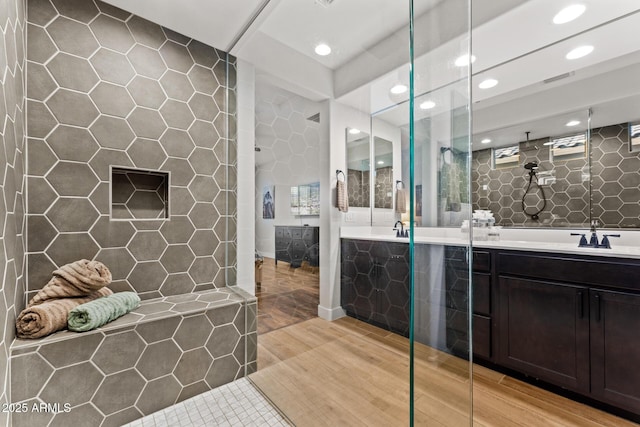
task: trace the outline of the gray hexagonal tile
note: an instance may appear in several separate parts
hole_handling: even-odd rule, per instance
[[[157,169],[164,163],[167,158],[167,156],[158,141],[149,139],[137,138],[131,146],[127,150],[127,152],[134,163],[136,167],[148,169]]]
[[[71,411],[67,412],[62,411],[56,414],[51,422],[48,426],[53,427],[63,427],[79,425],[99,425],[103,420],[103,416],[94,406],[88,403],[73,408]]]
[[[177,380],[172,376],[166,376],[149,382],[146,386],[136,404],[136,405],[145,415],[153,413],[162,409],[167,408],[175,403],[181,390],[181,387]]]
[[[138,261],[143,261],[158,260],[167,246],[166,242],[158,231],[138,231],[127,247]]]
[[[103,248],[114,247],[125,247],[131,238],[135,234],[135,230],[129,222],[119,221],[110,221],[108,216],[101,216],[91,229],[90,233],[94,240]]]
[[[58,16],[55,20],[48,25],[46,30],[60,50],[68,53],[87,58],[98,49],[99,45],[92,34],[87,25],[74,21],[63,16]]]
[[[56,120],[44,103],[35,101],[28,100],[27,103],[27,120],[29,124],[29,137],[42,138],[46,137],[57,124]]]
[[[228,383],[234,380],[240,368],[240,365],[231,354],[224,357],[215,359],[206,377],[206,381],[210,387],[215,388]]]
[[[28,196],[30,214],[43,214],[51,205],[57,196],[54,190],[44,178],[34,177],[29,177],[28,180],[29,192]]]
[[[218,107],[211,96],[200,93],[196,93],[189,101],[189,105],[195,116],[198,119],[206,121],[213,121],[216,116],[219,112],[219,108]]]
[[[93,2],[88,2],[81,0],[51,0],[60,14],[84,23],[88,23],[100,13]]]
[[[93,137],[87,129],[60,125],[47,137],[47,142],[56,154],[61,160],[88,161],[98,151],[99,147]]]
[[[168,155],[174,157],[185,158],[189,157],[195,146],[188,133],[183,130],[168,128],[160,139],[160,142]]]
[[[171,98],[182,101],[189,101],[195,90],[186,75],[169,69],[160,79],[160,83],[167,94]]]
[[[133,166],[131,161],[125,152],[121,151],[106,149],[101,149],[91,160],[89,163],[92,169],[98,176],[101,180],[106,181],[110,180],[110,166],[128,167]],[[96,204],[95,200],[93,204]]]
[[[28,174],[41,176],[46,174],[49,169],[56,163],[58,159],[45,142],[40,140],[30,139],[28,140],[29,154],[27,165]]]
[[[57,163],[52,170],[48,173],[46,177],[49,182],[60,196],[88,196],[98,183],[98,179],[89,167],[85,164],[62,161]]]
[[[138,44],[128,52],[127,56],[137,73],[144,76],[155,79],[159,79],[166,70],[167,68],[158,51]]]
[[[88,95],[64,89],[59,89],[50,97],[46,103],[60,123],[86,127],[88,126],[98,117],[99,113],[91,101]]]
[[[174,339],[183,351],[191,350],[205,345],[212,331],[213,327],[204,314],[194,315],[183,319],[175,335]],[[204,378],[205,371],[200,379]],[[194,381],[190,381],[187,384]]]
[[[112,203],[122,204],[127,202],[131,197],[136,190],[136,189],[129,179],[127,174],[113,171],[112,173],[111,186],[111,199]]]
[[[183,243],[187,243],[191,237],[194,231],[194,227],[189,220],[187,216],[173,216],[170,220],[165,222],[162,226],[160,230],[168,243],[172,244]]]
[[[59,401],[61,388],[65,388],[65,392],[64,396],[65,402],[74,406],[88,402],[102,380],[103,376],[90,362],[86,362],[79,365],[70,366],[56,370],[46,386],[40,394],[40,397],[46,402],[55,402]],[[74,384],[74,387],[64,387],[68,384]],[[82,377],[82,381],[77,380]]]
[[[219,243],[218,239],[212,230],[197,230],[194,234],[189,243],[189,245],[194,253],[198,256],[208,256],[212,255],[215,251]]]
[[[219,134],[211,123],[206,122],[198,120],[196,120],[189,130],[189,133],[197,146],[210,149],[214,147],[219,139]]]
[[[181,318],[176,316],[157,320],[153,322],[143,323],[136,326],[136,332],[149,344],[156,342],[165,340],[172,337],[181,321]]]
[[[189,274],[193,279],[196,284],[211,284],[219,268],[213,257],[209,256],[210,257],[204,257],[196,258],[189,270]]]
[[[90,130],[102,148],[103,147],[124,150],[131,144],[135,137],[134,133],[129,126],[126,120],[119,118],[102,115],[91,125]],[[114,163],[117,165],[124,166],[124,164],[118,163]]]
[[[129,274],[136,263],[136,262],[130,254],[125,248],[102,248],[95,259],[105,264],[110,270],[112,274],[113,280],[125,280]]]
[[[60,197],[53,205],[46,214],[49,219],[60,232],[71,232],[88,231],[98,218],[99,214],[87,198],[72,198]]]
[[[43,28],[29,24],[27,27],[27,57],[30,61],[34,61],[43,64],[57,52],[57,48],[47,33]]]
[[[194,63],[187,49],[184,45],[179,44],[172,41],[167,41],[160,49],[160,54],[169,68],[181,72],[186,73],[190,70]]]
[[[218,194],[218,190],[217,186],[215,182],[211,177],[208,176],[196,175],[189,185],[189,189],[197,202],[213,202],[214,198]]]
[[[198,65],[194,65],[191,69],[188,74],[189,79],[196,90],[205,94],[211,95],[215,92],[218,87],[218,83],[215,78],[211,69],[206,68]]]
[[[128,331],[122,333],[107,335],[104,340],[92,358],[93,363],[106,374],[110,374],[124,370],[134,366],[141,355],[146,346],[144,342],[136,332],[132,331]]]
[[[171,171],[171,182],[172,186],[187,186],[193,178],[195,174],[188,161],[183,159],[169,158],[162,166],[162,170]],[[171,210],[177,214],[181,214],[174,210]],[[178,207],[175,203],[171,206]]]
[[[166,205],[157,192],[137,191],[133,195],[129,200],[126,205],[128,209],[136,219],[163,219],[167,217]],[[161,225],[157,225],[158,229]]]
[[[90,27],[101,46],[106,47],[119,52],[124,53],[128,52],[135,42],[127,27],[124,22],[105,15],[101,15],[96,19],[90,23]]]
[[[134,108],[135,104],[127,91],[124,87],[105,82],[102,82],[93,89],[89,95],[96,105],[101,113],[121,117],[126,117],[131,111]]]
[[[73,341],[80,346],[73,352],[69,352],[68,345],[68,341],[61,341],[48,344],[42,346],[39,351],[40,355],[55,367],[58,368],[76,364],[82,362],[89,361],[94,352],[101,342],[103,338],[102,334],[92,334],[81,336]]]
[[[187,104],[182,102],[170,99],[161,107],[160,112],[166,123],[170,127],[186,130],[189,128],[195,119]]]
[[[227,163],[227,141],[223,139],[219,139],[214,147],[214,152],[220,163]],[[284,172],[289,173],[289,168],[287,163],[281,165],[284,167],[279,167],[279,165],[274,166],[276,172]],[[280,161],[281,159],[279,158],[280,163],[284,163],[285,162]]]
[[[213,205],[209,203],[196,203],[190,212],[189,217],[194,225],[199,229],[212,229],[219,215],[216,211]]]
[[[204,67],[209,68],[213,67],[217,61],[218,57],[217,56],[214,48],[207,45],[196,40],[191,40],[187,46],[190,52],[196,63]]]
[[[29,18],[29,22],[42,26],[44,26],[54,18],[58,15],[57,11],[49,1],[36,1],[34,2],[30,2],[26,5],[27,7],[27,13]]]
[[[186,294],[193,292],[195,285],[189,275],[185,273],[170,274],[165,281],[159,291],[165,296]]]
[[[189,158],[189,159],[197,174],[211,175],[215,172],[217,167],[219,163],[212,150],[198,147],[193,152]]]
[[[228,254],[228,252],[225,244],[219,244],[215,251],[213,255],[216,261],[220,267],[225,267],[226,265],[226,261]]]
[[[106,377],[94,396],[92,401],[97,408],[107,415],[127,408],[134,404],[145,385],[145,381],[135,369],[130,369]]]
[[[27,97],[31,99],[42,101],[46,99],[49,95],[53,93],[57,86],[55,82],[47,70],[47,68],[37,63],[29,63],[29,73],[27,73]]]
[[[160,26],[147,20],[134,15],[127,21],[127,25],[136,41],[146,46],[157,49],[167,40]]]
[[[216,170],[214,173],[214,179],[216,182],[219,188],[226,188],[227,186],[227,167],[223,165],[220,165]]]
[[[57,232],[51,223],[43,216],[39,216],[29,215],[27,219],[27,226],[29,230],[27,244],[27,250],[31,252],[37,252],[44,251],[46,248],[56,236]]]
[[[171,340],[166,340],[160,342],[154,343],[147,346],[137,363],[136,367],[141,374],[148,380],[150,380],[167,375],[173,371],[182,353],[176,344]]]
[[[170,273],[186,272],[189,268],[195,257],[188,245],[180,244],[175,245],[170,245],[163,254],[160,261],[166,270]]]
[[[42,387],[47,381],[54,370],[43,358],[36,353],[31,353],[12,358],[11,393],[13,398],[16,402],[31,398],[37,395]]]
[[[186,385],[194,383],[203,379],[206,375],[210,367],[213,360],[204,348],[199,348],[184,353],[182,356],[175,369],[174,374],[181,384]]]
[[[150,262],[141,262],[136,265],[127,279],[137,292],[145,292],[158,290],[167,277],[167,272],[158,261],[154,261]]]
[[[176,187],[171,190],[170,196],[170,202],[172,213],[172,215],[184,215],[188,214],[191,209],[194,205],[195,201],[190,193],[187,188]]]
[[[60,266],[82,259],[93,259],[98,252],[99,248],[91,238],[88,233],[74,233],[70,234],[59,234],[48,249],[46,254],[59,266]]]
[[[128,122],[137,136],[142,138],[157,139],[164,133],[167,126],[160,115],[157,110],[150,109],[142,107],[136,107],[127,119]]]
[[[47,68],[50,72],[57,83],[62,87],[79,91],[87,92],[100,80],[87,60],[66,53],[60,52],[53,57],[47,64]]]
[[[151,79],[141,76],[137,76],[127,85],[127,89],[133,98],[136,104],[140,106],[157,109],[163,104],[166,99],[166,96],[157,80]]]
[[[122,85],[126,85],[134,76],[135,72],[125,55],[120,54],[104,48],[100,48],[89,60],[102,80]]]
[[[217,195],[214,201],[214,205],[220,215],[228,215],[230,210],[228,202],[228,197],[229,199],[230,192],[224,191],[220,191]]]
[[[243,312],[241,308],[240,304],[235,304],[222,307],[217,307],[216,309],[208,310],[206,314],[210,321],[217,327],[230,324],[239,317],[242,317],[241,323],[245,324],[244,323],[244,319],[242,315]],[[240,312],[241,316],[237,316]]]

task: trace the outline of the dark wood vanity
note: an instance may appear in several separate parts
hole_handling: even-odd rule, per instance
[[[587,400],[621,410],[621,414],[638,421],[640,417],[640,313],[640,259],[511,250],[475,248],[473,252],[473,345],[474,361],[567,391],[571,397],[582,396]],[[342,239],[342,306],[349,315],[408,336],[409,300],[409,274],[408,243]],[[468,354],[468,270],[467,251],[466,247],[417,244],[415,248],[416,257],[426,250],[430,260],[441,259],[443,264],[427,266],[416,258],[416,299],[419,305],[430,304],[435,307],[431,296],[421,302],[421,288],[428,288],[427,294],[432,295],[434,286],[424,279],[429,269],[444,268],[443,298],[440,303],[446,312],[446,343],[441,347],[427,336],[425,341],[421,341],[420,326],[416,322],[416,340],[466,358]],[[436,247],[442,255],[434,256]]]

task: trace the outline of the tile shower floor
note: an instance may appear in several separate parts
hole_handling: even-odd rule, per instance
[[[242,378],[235,381],[189,399],[165,409],[144,417],[126,425],[130,427],[172,427],[179,426],[183,427],[212,426],[292,426],[247,378]]]

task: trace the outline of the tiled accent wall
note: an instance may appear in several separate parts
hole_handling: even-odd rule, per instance
[[[374,205],[375,208],[380,208],[391,209],[393,206],[394,188],[393,175],[393,171],[392,167],[386,167],[382,168],[377,168],[375,172],[376,174],[375,178]]]
[[[28,290],[34,292],[45,284],[56,267],[81,258],[101,260],[111,268],[114,279],[112,290],[135,290],[143,299],[191,292],[235,283],[236,154],[235,139],[235,59],[217,50],[99,1],[87,0],[28,0],[27,98],[28,112]],[[109,221],[109,165],[171,172],[170,205],[171,221]]]
[[[363,171],[352,169],[348,169],[347,180],[348,202],[350,207],[369,207],[370,201],[370,193],[369,189],[370,185],[370,171]]]
[[[512,226],[547,225],[551,226],[588,225],[590,217],[599,220],[602,225],[608,228],[640,228],[640,152],[629,152],[629,138],[627,124],[618,124],[592,130],[590,143],[592,192],[590,207],[588,158],[552,162],[549,156],[549,147],[541,145],[549,139],[520,143],[520,159],[518,167],[491,169],[491,150],[473,151],[472,175],[473,209],[492,209],[498,224]],[[543,187],[547,197],[547,207],[537,222],[523,215],[521,200],[528,182],[528,174],[523,165],[531,161],[538,161],[541,171],[553,171],[555,183]],[[528,204],[528,210],[533,211],[533,206]],[[541,200],[537,206],[543,206]]]
[[[35,403],[60,404],[61,413],[27,411],[12,414],[13,427],[52,426],[119,426],[244,376],[256,370],[257,339],[256,326],[256,301],[253,297],[247,302],[230,290],[221,289],[171,297],[145,302],[134,313],[130,313],[98,330],[80,334],[66,331],[38,340],[16,340],[12,350],[11,397],[14,404],[25,404],[31,409]],[[70,405],[67,411],[62,410],[65,403]]]
[[[3,284],[0,293],[0,407],[9,402],[8,384],[9,376],[9,347],[15,336],[14,327],[16,312],[22,311],[24,290],[24,214],[25,124],[24,89],[25,75],[25,19],[24,0],[3,0],[0,4],[0,278]],[[8,425],[9,421],[7,411],[0,411],[0,426]]]

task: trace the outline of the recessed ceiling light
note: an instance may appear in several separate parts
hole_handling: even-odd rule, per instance
[[[349,131],[350,134],[355,135],[360,133],[361,132],[360,130],[355,128],[351,128]]]
[[[491,142],[492,140],[489,138],[486,138],[482,140],[481,141],[482,144],[487,144]]]
[[[423,102],[418,106],[422,109],[425,110],[434,108],[436,104],[432,101],[431,100]]]
[[[498,83],[498,81],[494,79],[486,79],[479,84],[478,87],[482,89],[487,89],[495,87]]]
[[[574,20],[583,14],[586,9],[585,5],[579,4],[575,4],[566,7],[559,12],[554,16],[553,21],[556,24],[562,24],[567,23]]]
[[[331,47],[326,44],[322,43],[315,47],[315,53],[318,55],[322,56],[326,56],[330,54],[331,52]]]
[[[474,55],[464,54],[457,58],[454,63],[456,66],[461,67],[467,66],[475,62],[476,58]]]
[[[390,89],[390,92],[393,94],[401,94],[407,91],[407,86],[402,84],[397,84]]]
[[[547,142],[543,143],[543,146],[549,146],[554,144],[554,142],[552,141]]]
[[[380,165],[384,164],[384,161],[381,160],[376,163]]]
[[[577,120],[572,120],[568,122],[567,121],[566,126],[571,127],[579,125],[581,122]]]
[[[585,56],[591,53],[594,49],[594,47],[589,45],[585,45],[576,48],[572,50],[566,55],[566,59],[572,60],[573,59],[577,59]]]

